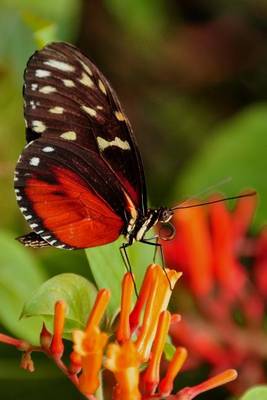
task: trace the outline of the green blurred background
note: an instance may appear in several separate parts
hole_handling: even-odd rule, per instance
[[[255,231],[267,220],[267,187],[266,183],[267,156],[267,0],[247,0],[230,2],[225,0],[84,0],[0,0],[0,263],[0,331],[31,339],[38,321],[19,321],[18,318],[23,304],[33,290],[48,277],[61,272],[73,271],[89,277],[88,265],[83,252],[71,252],[56,250],[31,251],[14,242],[14,238],[28,229],[17,207],[13,190],[13,172],[17,158],[25,143],[22,107],[22,90],[23,70],[28,58],[37,47],[54,40],[70,41],[82,49],[98,66],[112,83],[134,128],[144,161],[150,201],[153,206],[175,204],[180,200],[203,191],[229,177],[229,181],[217,189],[228,195],[234,195],[246,188],[256,188],[260,200],[254,224]],[[31,375],[19,369],[17,352],[0,345],[0,398],[13,399],[58,397],[66,399],[80,398],[76,392],[43,357],[37,357],[37,372]]]

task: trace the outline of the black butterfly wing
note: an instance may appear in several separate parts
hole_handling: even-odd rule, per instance
[[[15,190],[19,206],[25,218],[36,234],[18,239],[23,243],[35,247],[44,247],[44,241],[53,246],[61,248],[86,248],[105,244],[114,241],[122,233],[131,215],[128,209],[128,200],[118,180],[114,180],[114,174],[98,154],[73,143],[71,145],[66,141],[48,137],[41,137],[29,143],[24,150],[17,164],[15,175]]]
[[[24,88],[26,132],[27,140],[32,141],[42,136],[54,140],[60,140],[68,142],[70,147],[74,143],[97,154],[104,160],[114,176],[120,183],[128,198],[139,215],[145,215],[147,206],[145,178],[141,159],[130,124],[123,111],[115,93],[106,79],[96,66],[75,47],[66,43],[52,43],[36,53],[30,58],[25,71],[25,84]]]

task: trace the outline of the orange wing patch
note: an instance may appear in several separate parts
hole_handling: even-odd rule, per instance
[[[56,183],[51,183],[41,180],[36,177],[28,179],[25,189],[25,193],[32,205],[33,210],[40,218],[45,229],[50,232],[62,243],[75,248],[87,248],[105,244],[116,240],[121,233],[124,222],[108,205],[89,188],[85,181],[69,170],[59,167],[53,167],[53,172]]]

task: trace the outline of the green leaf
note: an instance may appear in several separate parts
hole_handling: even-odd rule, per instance
[[[19,318],[24,303],[35,289],[42,284],[46,277],[44,272],[40,266],[27,249],[22,246],[14,239],[14,235],[8,234],[6,232],[0,231],[0,317],[0,322],[13,334],[21,338],[23,338],[35,343],[39,335],[41,325],[40,321],[20,321]]]
[[[59,300],[64,300],[67,306],[66,315],[66,320],[64,330],[64,335],[67,339],[73,329],[82,329],[84,328],[90,312],[94,303],[96,295],[96,290],[93,284],[83,277],[72,273],[64,273],[59,275],[55,276],[44,283],[37,289],[29,300],[25,304],[22,314],[22,318],[37,316],[42,317],[50,330],[52,329],[55,303]]]
[[[171,361],[175,353],[176,349],[174,345],[169,341],[169,342],[166,342],[164,348],[164,354],[167,361]]]
[[[5,62],[7,70],[16,70],[13,79],[21,86],[23,72],[28,58],[36,49],[36,44],[40,47],[48,42],[57,40],[74,41],[79,28],[79,21],[81,10],[81,2],[74,0],[48,0],[44,1],[28,0],[2,0],[0,6],[0,36],[6,39],[0,42],[0,50],[1,62]]]
[[[205,143],[201,148],[199,155],[191,161],[182,178],[177,185],[175,197],[182,194],[183,198],[197,193],[210,186],[219,182],[226,177],[233,178],[228,182],[217,189],[229,196],[238,194],[243,190],[249,188],[254,188],[258,192],[261,202],[255,220],[255,225],[260,225],[267,220],[267,189],[266,180],[264,172],[266,169],[266,160],[267,138],[266,132],[267,120],[267,104],[263,103],[249,108],[224,123],[210,136],[210,140]]]
[[[57,26],[55,23],[39,17],[34,14],[27,12],[23,12],[22,15],[23,20],[27,26],[31,29],[34,35],[35,40],[39,48],[41,48],[47,44],[48,43],[53,41],[58,40],[57,35]]]
[[[118,240],[108,245],[87,249],[86,252],[91,270],[93,276],[98,288],[105,288],[111,290],[111,298],[108,309],[108,315],[112,320],[120,308],[121,282],[126,271],[119,249],[120,246],[123,241],[122,239],[118,239]],[[145,272],[148,266],[153,261],[154,247],[140,243],[136,243],[128,248],[127,249],[127,253],[129,257],[131,264],[137,287],[139,289]]]
[[[78,31],[79,27],[79,21],[81,9],[81,1],[73,0],[56,0],[58,1],[50,0],[43,1],[29,0],[2,0],[1,9],[7,9],[13,12],[19,12],[21,13],[28,12],[41,18],[48,20],[57,25],[58,29],[58,35],[61,40],[69,40],[75,36]]]
[[[267,400],[267,386],[259,385],[260,386],[256,386],[248,390],[240,399],[241,400]]]

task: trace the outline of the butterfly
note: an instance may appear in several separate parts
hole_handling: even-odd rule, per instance
[[[32,231],[18,239],[26,246],[37,247],[53,246],[62,249],[80,249],[104,245],[114,241],[122,234],[125,239],[124,247],[131,245],[134,241],[147,242],[145,235],[157,222],[168,223],[173,215],[173,209],[164,207],[154,209],[148,208],[145,178],[141,156],[130,124],[114,91],[107,80],[94,64],[73,45],[67,43],[57,42],[48,45],[33,54],[27,64],[24,75],[25,81],[23,91],[27,143],[16,165],[14,183],[17,202]]]

